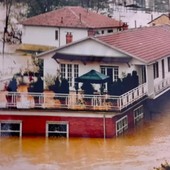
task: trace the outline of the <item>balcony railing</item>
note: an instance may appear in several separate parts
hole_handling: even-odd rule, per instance
[[[7,108],[28,109],[38,108],[47,109],[62,109],[83,110],[98,110],[109,111],[107,110],[114,111],[119,111],[127,107],[132,104],[136,101],[147,95],[146,85],[144,84],[120,96],[102,95],[93,95],[79,94],[81,93],[75,94],[76,93],[70,94],[61,94],[50,92],[45,91],[44,93],[33,93],[23,92],[19,93],[17,92],[13,92],[1,91],[0,94],[0,108]]]
[[[154,85],[154,91],[155,95],[157,95],[163,91],[170,87],[170,78],[165,78],[167,79],[164,79],[158,83]]]

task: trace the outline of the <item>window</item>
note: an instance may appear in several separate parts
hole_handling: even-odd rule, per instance
[[[69,86],[73,87],[72,86],[72,66],[73,65],[69,64],[67,66],[67,77],[69,84]]]
[[[74,78],[77,78],[79,75],[79,69],[78,65],[74,65]],[[75,85],[74,85],[75,87],[77,86]]]
[[[47,122],[46,125],[46,137],[67,137],[68,139],[69,135],[68,124],[67,122]]]
[[[145,66],[141,66],[142,78],[141,76],[142,80],[142,83],[146,83],[146,70]]]
[[[159,77],[159,67],[158,62],[157,62],[153,64],[153,70],[154,74],[153,72],[154,76],[154,80],[155,79]]]
[[[102,30],[101,33],[104,34],[104,30]]]
[[[21,121],[1,121],[0,124],[0,136],[16,136],[21,137],[22,135],[22,125]]]
[[[75,81],[74,82],[75,78],[77,78],[79,74],[79,65],[75,64],[62,64],[60,65],[61,71],[61,75],[62,77],[67,79],[69,83],[69,86],[72,87],[74,85]]]
[[[120,30],[121,32],[121,28],[117,28],[118,33]]]
[[[125,116],[120,119],[116,121],[116,136],[117,136],[122,133],[127,129],[128,129],[128,119],[127,115]]]
[[[170,57],[167,58],[168,62],[168,72],[170,72]]]
[[[165,71],[164,60],[161,61],[162,65],[162,78],[165,78]]]
[[[58,30],[56,30],[55,33],[55,40],[58,40]]]
[[[119,73],[118,67],[114,67],[114,80],[116,80],[117,82]]]
[[[61,64],[61,77],[64,78],[66,77],[66,65],[65,64]]]
[[[134,112],[134,124],[135,124],[141,120],[141,118],[142,120],[144,116],[144,112],[143,109],[144,111],[143,106],[140,106],[132,112]]]
[[[111,29],[106,32],[110,33],[113,33],[113,29]]]
[[[107,75],[111,77],[111,81],[117,81],[117,80],[119,76],[119,67],[117,66],[101,66],[101,73]]]
[[[101,73],[105,75],[106,75],[106,69],[103,67],[101,67]]]

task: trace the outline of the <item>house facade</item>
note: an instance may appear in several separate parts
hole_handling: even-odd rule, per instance
[[[22,43],[22,47],[28,47],[31,45],[44,48],[47,47],[51,48],[54,47],[60,47],[68,43],[82,39],[89,36],[93,36],[97,34],[108,34],[119,31],[127,29],[128,27],[126,24],[111,18],[96,13],[84,8],[80,7],[65,7],[60,9],[33,17],[29,18],[22,22],[23,28]]]
[[[135,70],[139,78],[139,84],[147,83],[148,93],[155,96],[156,94],[153,87],[159,91],[159,87],[162,82],[170,77],[170,68],[169,49],[167,48],[167,44],[169,40],[168,36],[169,32],[169,25],[163,25],[165,26],[140,28],[132,30],[122,32],[110,35],[106,35],[86,38],[85,39],[60,48],[55,50],[51,50],[51,51],[40,54],[40,58],[44,58],[44,72],[45,78],[47,74],[56,75],[56,71],[61,71],[60,72],[64,78],[68,79],[70,87],[70,90],[75,90],[75,78],[91,70],[92,68],[98,71],[111,77],[112,81],[117,81],[118,78],[122,79],[122,78],[130,73]],[[100,89],[96,84],[96,90]]]
[[[113,34],[86,38],[77,42],[70,43],[65,46],[42,53],[36,56],[44,60],[44,91],[41,93],[35,93],[26,91],[10,92],[1,92],[0,128],[0,134],[17,133],[18,136],[27,135],[42,135],[47,137],[52,136],[75,137],[112,137],[120,135],[129,128],[135,126],[145,115],[148,110],[148,102],[152,100],[153,104],[156,100],[170,89],[170,51],[169,47],[170,41],[170,25],[148,27],[129,30]],[[78,93],[75,88],[75,82],[76,78],[77,78],[93,69],[105,75],[109,76],[114,83],[136,70],[139,80],[139,84],[132,89],[120,95],[112,95],[108,93],[106,81],[104,94],[99,94],[100,84],[94,84],[95,91],[92,95],[84,94],[81,90],[81,84],[79,84]],[[70,90],[68,94],[58,93],[54,93],[50,91],[46,91],[47,81],[48,75],[58,76],[58,73],[68,80]],[[27,84],[23,87],[27,89]]]

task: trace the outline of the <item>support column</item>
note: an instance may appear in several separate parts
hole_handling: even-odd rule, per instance
[[[147,65],[146,68],[146,81],[147,85],[148,95],[150,98],[154,98],[155,95],[154,90],[154,76],[153,69],[153,65]]]

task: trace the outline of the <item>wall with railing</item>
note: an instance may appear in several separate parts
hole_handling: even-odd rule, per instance
[[[132,90],[120,96],[102,95],[89,95],[78,93],[64,94],[54,93],[49,91],[45,91],[42,93],[17,92],[0,91],[0,108],[8,108],[29,109],[37,108],[48,109],[63,109],[84,110],[114,110],[119,111],[127,107],[134,102],[140,99],[147,94],[146,84],[143,84]]]
[[[165,90],[170,87],[170,78],[165,78],[167,79],[164,79],[160,81],[159,82],[154,84],[154,90],[155,96],[158,95]]]

